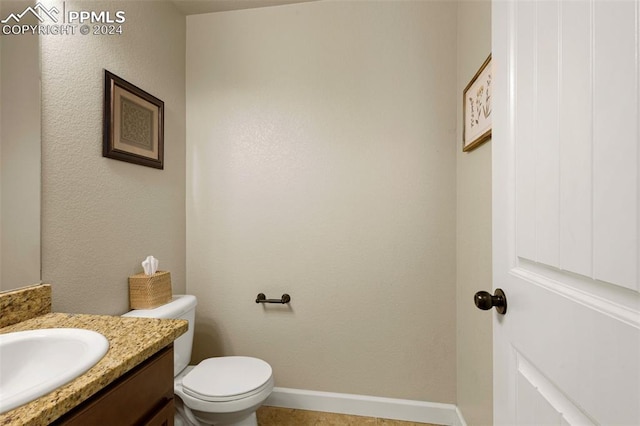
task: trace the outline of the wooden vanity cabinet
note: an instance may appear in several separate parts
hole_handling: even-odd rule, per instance
[[[54,425],[77,426],[103,426],[107,425],[120,426],[134,425],[155,426],[173,426],[174,422],[173,363],[173,345],[169,345],[154,355],[55,422]]]

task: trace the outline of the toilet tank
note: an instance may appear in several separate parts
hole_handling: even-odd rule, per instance
[[[195,296],[191,295],[174,295],[171,301],[154,309],[134,310],[125,313],[122,317],[136,317],[166,319],[186,319],[189,323],[187,332],[174,341],[174,377],[184,369],[189,364],[191,356],[193,341],[195,317],[195,308],[197,304],[197,300]]]

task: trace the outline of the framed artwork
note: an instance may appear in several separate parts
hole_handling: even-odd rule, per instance
[[[492,126],[492,118],[491,114],[492,110],[491,100],[492,82],[491,55],[489,55],[475,75],[463,91],[463,151],[468,151],[472,150],[488,140],[491,136]]]
[[[106,70],[105,69],[104,92],[103,156],[110,158],[159,169],[163,169],[164,165],[164,103],[159,99]]]

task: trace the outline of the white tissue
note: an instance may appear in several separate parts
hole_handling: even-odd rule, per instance
[[[147,258],[142,262],[142,266],[144,270],[145,274],[149,276],[155,274],[158,268],[158,259],[157,259],[152,256],[147,256]]]

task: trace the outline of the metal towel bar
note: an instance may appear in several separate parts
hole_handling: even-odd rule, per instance
[[[287,294],[283,294],[281,298],[282,299],[267,299],[264,293],[259,293],[256,298],[256,303],[273,303],[286,304],[290,302],[291,301],[291,297]]]

